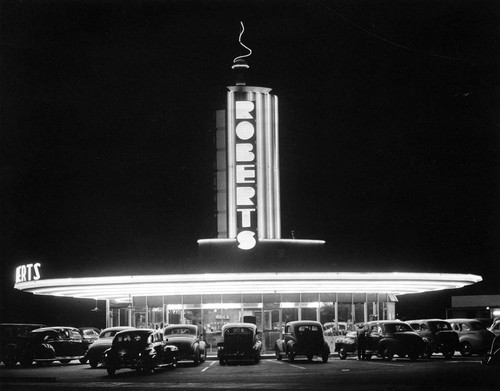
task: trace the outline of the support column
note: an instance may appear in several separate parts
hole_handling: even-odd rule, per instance
[[[334,310],[334,314],[335,320],[334,318],[335,324],[335,330],[337,331],[339,330],[338,325],[338,293],[336,293],[335,296]]]
[[[105,320],[106,328],[114,326],[112,324],[112,313],[110,307],[110,302],[108,298],[106,301],[105,299],[106,307],[105,305],[106,315]]]
[[[318,293],[318,302],[316,314],[316,321],[320,322],[321,321],[320,318],[320,312],[321,304],[320,293]]]

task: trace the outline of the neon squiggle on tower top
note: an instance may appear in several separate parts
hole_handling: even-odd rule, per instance
[[[241,39],[243,34],[245,30],[244,25],[242,21],[240,21],[241,26],[241,30],[239,36],[239,42],[241,46],[248,50],[248,53],[237,57],[233,60],[234,65],[232,67],[233,69],[239,67],[243,67],[247,68],[249,67],[243,59],[243,58],[248,57],[252,54],[252,50],[244,44],[243,44]]]

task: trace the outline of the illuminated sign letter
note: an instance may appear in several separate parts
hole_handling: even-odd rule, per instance
[[[236,238],[240,249],[249,250],[256,246],[257,217],[256,211],[257,206],[256,191],[257,182],[256,173],[256,127],[255,115],[256,111],[254,102],[247,100],[235,100],[235,115],[236,121],[234,129],[235,151],[236,200],[237,228],[237,234]]]
[[[25,282],[35,280],[39,280],[41,276],[40,271],[41,263],[31,263],[25,265],[17,266],[15,274],[15,279],[16,283]]]

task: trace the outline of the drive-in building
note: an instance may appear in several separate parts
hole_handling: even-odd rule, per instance
[[[17,267],[15,289],[36,294],[102,300],[106,302],[106,326],[126,325],[158,328],[168,324],[189,322],[204,325],[208,342],[215,337],[225,323],[253,320],[263,334],[263,349],[271,349],[284,323],[293,320],[317,320],[321,322],[362,322],[374,319],[395,319],[397,295],[459,288],[483,280],[480,276],[470,274],[438,273],[368,272],[341,272],[329,269],[323,253],[324,240],[286,239],[281,237],[278,99],[269,88],[246,85],[243,73],[249,68],[242,57],[235,59],[233,67],[237,75],[236,84],[228,87],[226,110],[217,111],[215,136],[216,158],[217,238],[198,240],[200,261],[212,266],[211,273],[201,273],[81,277],[76,270],[73,278],[52,279],[44,274],[40,262]]]

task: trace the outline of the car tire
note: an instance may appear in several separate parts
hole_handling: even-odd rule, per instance
[[[90,359],[89,362],[90,367],[94,369],[98,367],[99,363],[98,360],[92,359]]]
[[[116,372],[116,368],[108,366],[107,368],[107,372],[109,376],[114,376]]]
[[[418,360],[419,356],[419,354],[415,352],[410,352],[408,356],[410,360],[410,361],[414,361]]]
[[[460,352],[462,356],[467,357],[472,355],[472,345],[468,342],[462,342],[460,345]]]
[[[65,360],[60,360],[58,361],[62,364],[67,364],[72,360],[68,359],[63,359]]]
[[[382,349],[382,353],[381,355],[383,360],[387,361],[391,361],[393,359],[394,355],[394,354],[390,348],[389,347],[385,347]]]
[[[198,366],[199,365],[201,360],[200,357],[200,352],[197,348],[194,355],[194,361],[193,359],[194,366]]]
[[[323,363],[327,363],[329,358],[329,354],[328,353],[324,353],[322,356],[322,361]]]
[[[282,360],[282,356],[278,347],[275,347],[275,355],[277,360],[280,361]]]
[[[341,360],[345,360],[347,357],[347,352],[345,348],[343,347],[341,347],[338,352],[339,357]]]
[[[293,351],[289,351],[288,354],[288,361],[290,362],[294,362],[295,357],[295,353]]]
[[[226,361],[222,358],[219,359],[219,364],[222,366],[226,365]]]
[[[449,347],[445,347],[442,352],[443,356],[447,359],[451,359],[454,355],[455,351],[453,348]]]
[[[306,356],[308,361],[312,361],[313,359],[313,355],[308,355]]]

